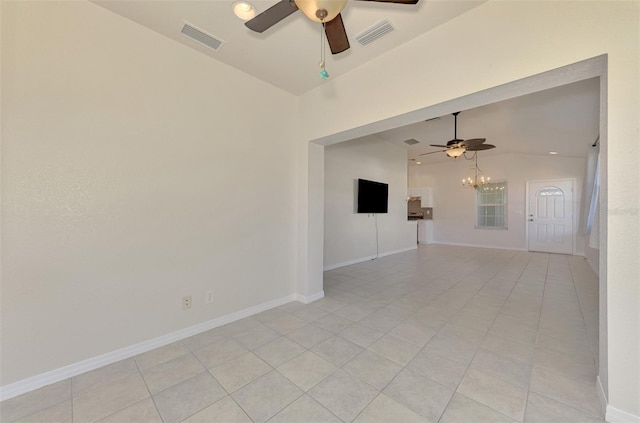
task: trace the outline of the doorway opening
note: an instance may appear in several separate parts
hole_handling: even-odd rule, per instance
[[[601,161],[604,165],[601,169],[601,210],[607,210],[607,180],[606,175],[607,151],[607,56],[599,56],[576,63],[445,102],[429,106],[380,121],[350,129],[314,140],[309,144],[309,210],[317,210],[319,215],[323,215],[324,203],[324,151],[323,147],[410,124],[448,114],[460,110],[465,110],[592,78],[600,78],[600,129]],[[307,270],[306,291],[322,293],[324,218],[309,219],[308,233],[309,233],[306,263]],[[607,302],[607,274],[604,270],[598,274],[599,288],[599,335],[598,388],[604,404],[608,387]],[[599,268],[606,269],[606,256],[607,222],[603,219],[600,230],[599,251],[601,262]]]

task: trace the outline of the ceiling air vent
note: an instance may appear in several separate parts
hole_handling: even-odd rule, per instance
[[[414,139],[407,139],[409,140],[402,141],[406,144],[412,146],[410,145],[415,145],[419,143],[420,142]]]
[[[395,29],[387,18],[383,20],[377,23],[362,32],[356,36],[356,40],[363,46],[367,45],[395,30]]]
[[[188,23],[185,23],[180,32],[185,35],[206,46],[216,51],[218,51],[224,42],[221,40],[196,28],[192,25]]]

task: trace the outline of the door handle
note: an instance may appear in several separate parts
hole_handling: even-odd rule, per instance
[[[532,219],[527,219],[531,222],[534,220]]]

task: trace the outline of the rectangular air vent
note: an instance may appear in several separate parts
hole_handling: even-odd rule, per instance
[[[420,142],[414,139],[409,139],[402,142],[406,143],[404,144],[410,145],[414,145],[419,143]]]
[[[201,30],[196,28],[192,25],[188,23],[185,23],[180,32],[185,35],[206,46],[216,51],[218,51],[224,42],[221,40]]]
[[[367,45],[375,41],[391,32],[395,30],[395,29],[387,18],[383,20],[377,23],[362,32],[356,36],[356,40],[363,46]]]

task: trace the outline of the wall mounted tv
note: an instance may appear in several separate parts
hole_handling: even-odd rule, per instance
[[[360,213],[388,213],[388,184],[372,181],[362,179],[358,179],[357,212]]]

